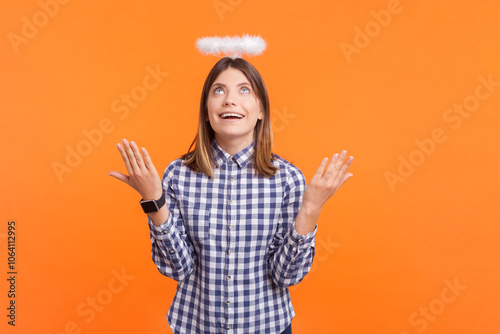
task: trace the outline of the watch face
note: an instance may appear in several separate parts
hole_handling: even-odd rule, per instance
[[[155,202],[152,200],[148,201],[141,202],[141,205],[145,213],[154,212],[158,211],[158,209]]]

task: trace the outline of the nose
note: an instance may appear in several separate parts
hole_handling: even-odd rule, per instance
[[[236,105],[235,99],[234,98],[231,93],[228,93],[225,98],[223,102],[223,105],[226,106],[232,105]]]
[[[224,101],[223,105],[225,106],[236,105],[236,104],[232,99],[228,98],[227,97]]]

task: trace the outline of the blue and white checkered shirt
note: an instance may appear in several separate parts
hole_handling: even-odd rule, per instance
[[[287,287],[298,284],[310,270],[315,252],[315,236],[317,229],[303,237],[295,231],[295,219],[301,206],[305,183],[304,176],[298,168],[277,155],[273,165],[280,169],[273,177],[265,178],[254,174],[252,155],[254,143],[231,157],[213,140],[212,147],[215,162],[220,166],[214,169],[215,176],[213,180],[204,174],[191,171],[180,158],[170,163],[165,171],[162,182],[170,214],[167,221],[157,228],[149,221],[152,249],[152,259],[162,274],[178,281],[177,290],[167,315],[168,322],[174,333],[281,333],[290,323],[295,314]]]

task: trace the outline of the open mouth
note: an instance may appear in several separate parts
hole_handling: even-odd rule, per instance
[[[228,113],[223,113],[219,115],[222,119],[240,119],[244,118],[244,116],[240,114],[231,112],[226,112]]]

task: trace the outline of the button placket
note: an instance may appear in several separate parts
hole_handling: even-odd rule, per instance
[[[235,238],[234,224],[237,211],[236,200],[236,184],[235,180],[236,164],[233,157],[230,157],[227,162],[227,167],[228,175],[226,180],[228,180],[226,184],[227,190],[226,192],[227,196],[226,200],[227,206],[227,217],[226,228],[227,236],[226,263],[223,279],[225,288],[224,301],[224,308],[225,318],[227,321],[226,331],[230,329],[231,320],[234,318],[234,314],[232,304],[234,296],[233,276],[234,268],[234,258],[232,255],[233,245]]]

